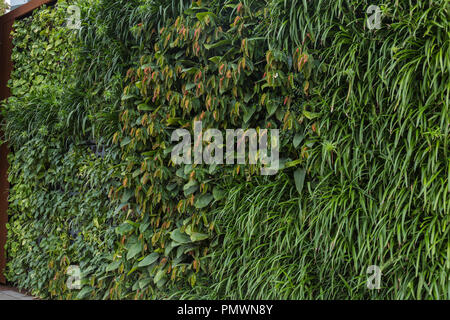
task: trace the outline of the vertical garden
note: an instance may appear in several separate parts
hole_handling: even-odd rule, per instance
[[[449,2],[397,0],[381,6],[380,29],[367,28],[369,1],[279,0],[78,0],[60,0],[54,7],[43,7],[14,25],[13,71],[9,85],[13,96],[1,103],[5,141],[10,147],[10,196],[6,275],[9,281],[41,298],[68,299],[450,299],[450,79]],[[280,170],[274,175],[260,175],[261,164],[175,164],[171,159],[173,130],[182,128],[193,132],[193,121],[201,121],[204,129],[279,129]],[[382,268],[381,289],[367,289],[367,267],[374,265]],[[70,5],[77,5],[81,12],[81,29],[69,28]],[[67,285],[73,265],[81,271],[81,286],[76,288]]]

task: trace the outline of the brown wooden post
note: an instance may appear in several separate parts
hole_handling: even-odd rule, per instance
[[[10,91],[7,86],[13,66],[11,59],[12,47],[12,39],[10,35],[14,21],[29,14],[35,9],[44,4],[56,2],[56,0],[31,0],[31,1],[12,11],[0,17],[0,101],[10,96]],[[6,256],[5,247],[7,233],[6,226],[8,219],[7,213],[8,205],[8,199],[9,185],[7,173],[9,165],[7,159],[9,151],[7,144],[0,145],[0,283],[5,283],[4,270],[6,263]],[[3,132],[0,131],[1,138],[3,138]]]

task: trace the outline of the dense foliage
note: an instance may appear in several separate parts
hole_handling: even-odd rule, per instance
[[[9,5],[3,0],[1,0],[0,3],[0,15],[4,14],[5,12],[6,14],[6,10],[9,9]]]
[[[11,148],[9,229],[7,278],[39,296],[57,298],[211,298],[242,299],[367,298],[450,298],[450,218],[449,6],[447,1],[398,1],[383,7],[381,30],[369,30],[366,25],[368,1],[226,0],[197,1],[131,0],[77,1],[82,11],[82,29],[66,29],[67,6],[74,1],[58,1],[57,8],[43,8],[15,24],[13,58],[15,66],[11,81],[12,97],[4,103],[5,131]],[[195,120],[201,120],[204,128],[279,128],[281,167],[276,176],[260,176],[259,165],[176,165],[170,161],[172,132],[179,127],[192,131]],[[381,290],[366,289],[366,270],[369,265],[379,265],[383,272]],[[82,272],[82,289],[70,289],[65,285],[69,265],[78,265]]]

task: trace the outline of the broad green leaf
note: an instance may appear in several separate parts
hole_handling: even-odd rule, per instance
[[[161,269],[163,270],[159,270],[156,274],[154,278],[154,282],[155,284],[161,280],[165,275],[166,271],[165,273],[165,270]]]
[[[222,40],[216,43],[212,44],[204,44],[204,47],[208,50],[222,46],[228,45],[232,43],[232,41],[227,39],[228,40]]]
[[[131,99],[136,97],[135,95],[131,94],[126,94],[128,95],[123,95],[121,99],[123,101]]]
[[[304,110],[303,109],[303,114],[307,119],[311,120],[318,117],[321,114],[317,113],[311,112]]]
[[[184,233],[183,233],[178,229],[174,229],[176,230],[172,231],[170,236],[172,240],[173,240],[179,243],[191,243],[191,240],[189,236]]]
[[[224,198],[227,192],[223,190],[218,187],[214,187],[213,192],[213,196],[215,200],[220,200]]]
[[[269,117],[275,113],[278,107],[278,104],[273,101],[268,101],[266,105],[267,111],[268,112],[267,116]]]
[[[246,123],[250,120],[256,109],[255,107],[251,106],[249,108],[248,106],[245,110],[243,118],[244,122]]]
[[[118,269],[121,263],[121,260],[116,260],[109,264],[106,268],[106,272],[112,271],[117,269],[117,267]]]
[[[215,56],[208,59],[210,60],[210,61],[217,65],[221,62],[222,58],[222,56]]]
[[[120,235],[124,235],[134,230],[134,227],[131,225],[127,223],[124,223],[122,224],[116,228],[116,232]]]
[[[134,195],[134,191],[133,190],[127,189],[127,191],[126,189],[122,195],[121,199],[121,203],[124,204],[128,202],[130,198]]]
[[[209,194],[205,194],[198,196],[195,201],[195,204],[194,204],[197,209],[200,209],[206,207],[213,199],[214,198],[213,195]]]
[[[131,138],[127,136],[127,137],[124,138],[121,143],[121,147],[123,147],[127,145],[131,142]]]
[[[138,110],[143,111],[149,111],[153,110],[153,108],[147,104],[143,103],[144,104],[139,104],[137,107]]]
[[[301,193],[303,189],[306,172],[307,171],[303,168],[298,168],[294,173],[294,178],[296,187],[299,194],[301,194]]]
[[[142,246],[140,242],[136,242],[138,243],[133,244],[128,251],[127,256],[127,260],[129,260],[133,258],[141,252],[142,248]]]
[[[298,133],[294,136],[293,143],[294,148],[297,148],[303,140],[304,139],[304,135],[300,133]]]
[[[209,238],[210,237],[206,234],[201,233],[193,232],[190,237],[193,242],[204,240]]]
[[[217,16],[214,13],[210,12],[201,12],[196,14],[197,19],[203,22],[206,22],[206,18],[210,17],[210,20],[217,20]]]
[[[189,90],[195,87],[197,85],[194,83],[187,83],[185,87],[186,90]]]
[[[92,294],[93,288],[91,287],[83,287],[80,291],[76,297],[76,299],[83,299],[89,295],[91,292]]]

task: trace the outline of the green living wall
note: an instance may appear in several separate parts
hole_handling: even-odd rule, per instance
[[[13,61],[15,66],[10,83],[12,97],[2,103],[6,138],[11,148],[7,280],[43,298],[69,299],[389,299],[450,298],[450,222],[449,1],[396,1],[380,6],[382,14],[380,29],[367,28],[369,1],[212,0],[208,1],[120,0],[64,1],[42,8],[15,24]],[[280,171],[274,176],[260,176],[260,165],[175,165],[171,160],[173,130],[183,128],[193,132],[193,121],[202,121],[203,129],[280,129]],[[381,289],[368,290],[366,269],[373,264],[382,268]],[[81,29],[69,29],[67,8],[74,3],[81,9]],[[71,287],[74,265],[80,269],[81,287]]]

